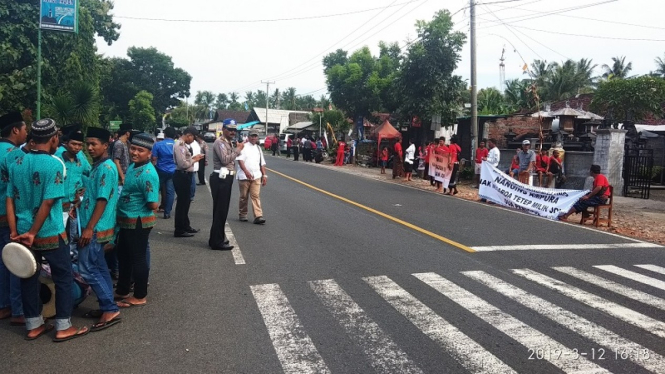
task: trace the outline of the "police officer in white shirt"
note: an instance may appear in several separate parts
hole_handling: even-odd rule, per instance
[[[236,159],[237,163],[237,178],[239,181],[239,190],[240,194],[239,203],[239,220],[243,222],[248,221],[248,200],[251,199],[254,218],[253,224],[264,224],[266,221],[263,216],[260,199],[260,192],[261,186],[265,186],[267,182],[266,165],[262,150],[258,142],[258,131],[252,129],[249,133],[248,142],[242,150],[240,154]]]

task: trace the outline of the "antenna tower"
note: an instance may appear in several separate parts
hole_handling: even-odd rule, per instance
[[[500,90],[503,91],[505,87],[505,63],[504,65],[505,57],[504,59],[505,51],[505,45],[502,50],[502,54],[500,58],[499,71],[500,69]]]

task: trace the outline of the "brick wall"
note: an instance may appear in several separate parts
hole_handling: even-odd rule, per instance
[[[531,133],[538,133],[540,126],[540,118],[515,116],[504,119],[498,119],[498,120],[486,123],[487,132],[488,138],[493,138],[497,140],[497,146],[500,148],[507,148],[507,143],[505,134],[511,131],[517,135],[516,139],[520,139],[524,134]],[[551,129],[552,118],[543,118],[543,129],[547,130]]]

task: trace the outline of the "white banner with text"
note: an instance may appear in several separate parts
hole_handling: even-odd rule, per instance
[[[483,162],[481,169],[481,177],[479,189],[479,196],[487,200],[503,206],[525,211],[532,214],[551,219],[557,219],[559,214],[567,212],[579,199],[585,195],[588,191],[553,189],[532,186],[521,183],[507,175],[491,165],[487,162]]]

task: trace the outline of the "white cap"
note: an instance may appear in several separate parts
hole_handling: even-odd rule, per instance
[[[164,139],[165,136],[163,132],[162,132],[158,133],[158,134],[156,138],[159,139]]]
[[[522,145],[529,145],[531,144],[529,140],[524,140],[522,143]]]

